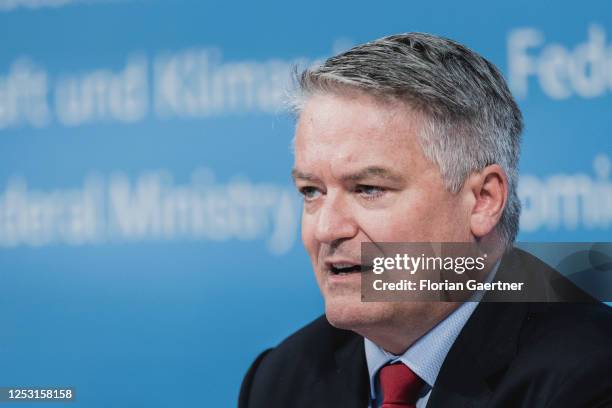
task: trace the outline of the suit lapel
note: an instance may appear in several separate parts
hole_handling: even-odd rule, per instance
[[[337,389],[338,395],[341,402],[340,406],[350,408],[363,408],[367,407],[369,400],[369,378],[367,368],[363,338],[356,334],[352,333],[348,340],[337,345],[335,356],[336,368],[335,377],[341,385]]]
[[[503,374],[516,352],[518,337],[527,309],[526,304],[510,303],[481,303],[476,309],[450,350],[441,368],[428,403],[427,408],[446,407],[485,407],[495,388],[497,381]]]
[[[485,407],[495,388],[498,380],[503,374],[516,353],[519,334],[527,312],[527,303],[487,303],[487,299],[492,300],[488,293],[475,310],[451,348],[441,368],[428,403],[427,408],[444,407]],[[495,279],[504,280],[524,280],[526,271],[521,267],[520,254],[516,251],[511,251],[503,259]]]

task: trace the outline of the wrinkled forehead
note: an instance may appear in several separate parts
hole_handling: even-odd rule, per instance
[[[361,93],[351,94],[321,94],[311,96],[304,105],[297,122],[294,145],[296,167],[301,167],[326,163],[330,165],[349,165],[402,166],[407,161],[419,162],[424,159],[418,137],[422,122],[419,114],[408,108],[405,104],[382,101],[372,96]]]

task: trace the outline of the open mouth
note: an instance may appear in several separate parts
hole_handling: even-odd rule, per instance
[[[338,264],[333,264],[331,265],[330,266],[330,270],[332,274],[337,275],[347,275],[353,273],[357,273],[361,272],[361,265]]]

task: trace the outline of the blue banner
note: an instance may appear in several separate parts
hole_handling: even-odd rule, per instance
[[[373,4],[338,3],[234,2],[83,0],[0,0],[0,362],[0,387],[73,387],[76,397],[69,407],[235,407],[241,377],[257,354],[322,313],[322,304],[308,259],[300,243],[300,199],[291,183],[293,120],[286,107],[293,67],[303,68],[360,43],[394,33],[422,31],[450,37],[471,47],[501,68],[525,116],[519,194],[523,204],[519,241],[609,241],[612,231],[612,5],[605,2],[539,4],[525,1],[460,3],[444,0],[432,6],[421,3]]]

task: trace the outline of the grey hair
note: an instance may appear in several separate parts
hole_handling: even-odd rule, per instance
[[[439,167],[446,187],[450,192],[457,193],[469,175],[495,163],[505,171],[509,186],[509,196],[497,228],[502,239],[507,246],[513,243],[518,231],[521,205],[517,195],[518,167],[521,134],[523,127],[522,115],[502,75],[494,65],[473,51],[452,40],[424,33],[408,33],[385,37],[356,47],[328,59],[321,65],[309,68],[295,75],[299,88],[292,100],[293,111],[298,115],[308,97],[318,93],[337,93],[347,89],[361,91],[383,100],[404,102],[424,118],[419,140],[425,156]]]

